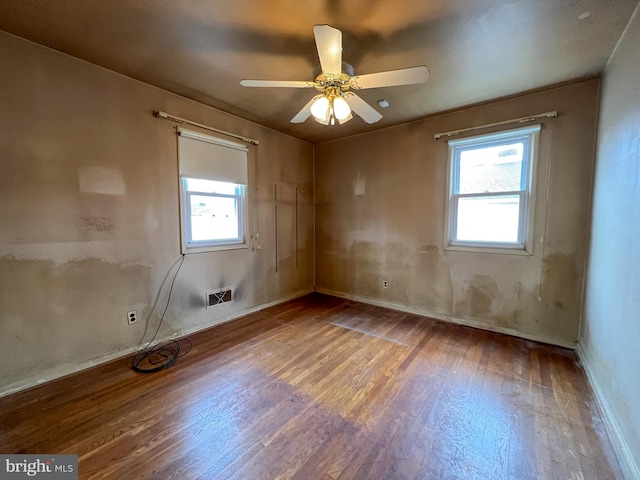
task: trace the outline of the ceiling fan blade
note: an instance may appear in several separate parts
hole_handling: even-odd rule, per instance
[[[291,119],[291,123],[302,123],[307,120],[307,119],[311,114],[311,107],[314,102],[319,96],[314,96],[295,116]]]
[[[381,119],[383,116],[367,103],[358,96],[351,92],[346,92],[343,97],[351,109],[363,119],[366,123],[370,124],[375,123]]]
[[[275,87],[298,88],[315,88],[315,83],[307,81],[284,81],[262,80],[241,80],[240,83],[242,86],[249,87]]]
[[[354,89],[364,89],[403,85],[416,84],[425,82],[429,78],[430,72],[426,66],[418,66],[409,68],[356,76],[352,77],[350,81],[350,87]]]
[[[341,31],[328,25],[315,25],[313,29],[320,62],[323,73],[327,74],[340,75],[342,72],[342,35]]]

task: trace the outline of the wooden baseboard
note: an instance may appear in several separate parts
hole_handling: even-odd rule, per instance
[[[374,299],[321,288],[316,288],[316,292],[373,305],[428,317],[443,321],[508,335],[539,342],[571,349],[576,349],[576,343],[566,342],[555,338],[542,335],[523,332],[513,329],[496,326],[479,321],[454,317],[437,313],[424,309],[411,307],[404,305]]]
[[[625,479],[632,480],[640,479],[640,467],[636,462],[626,441],[620,430],[619,424],[595,374],[595,369],[591,358],[586,352],[580,343],[577,344],[576,351],[594,393],[596,401],[601,412],[606,432],[613,447]]]
[[[84,360],[77,363],[64,364],[29,377],[21,379],[0,388],[0,397],[12,394],[74,373],[130,355],[146,347],[147,341],[142,344],[125,349],[108,352],[99,356]],[[230,315],[222,318],[218,318],[210,322],[175,332],[169,336],[157,339],[153,343],[158,343],[168,340],[178,338],[225,323],[258,311],[314,292],[310,289],[295,293],[271,302],[257,306],[237,311]]]

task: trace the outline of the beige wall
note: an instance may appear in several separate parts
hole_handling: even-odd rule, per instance
[[[202,328],[266,304],[310,291],[313,287],[313,146],[279,133],[0,32],[0,206],[0,393],[117,355],[148,342],[166,302],[168,281],[162,284],[171,266],[180,258],[175,124],[152,117],[152,111],[160,109],[198,122],[258,139],[261,145],[250,149],[249,181],[250,249],[188,255],[178,276],[161,336]],[[80,178],[86,179],[86,168],[100,168],[111,194],[81,192]],[[205,310],[204,291],[230,286],[234,289],[235,303]],[[136,309],[141,319],[138,326],[127,326],[125,312]],[[275,190],[278,186],[278,261],[276,265]],[[296,250],[296,209],[298,238]]]
[[[618,447],[627,478],[640,478],[640,256],[638,240],[640,236],[640,48],[640,5],[603,75],[591,236],[591,243],[584,320],[580,343],[581,355],[604,410],[613,439]]]
[[[488,328],[564,345],[574,345],[578,337],[589,215],[599,81],[591,80],[564,87],[511,99],[353,137],[316,145],[316,285],[319,290]],[[446,195],[447,143],[443,140],[434,140],[435,133],[527,116],[557,109],[559,118],[545,120],[541,133],[533,255],[523,256],[443,251]],[[389,289],[382,289],[382,279],[389,280]]]

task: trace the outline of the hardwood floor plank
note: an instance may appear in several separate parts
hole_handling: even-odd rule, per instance
[[[573,351],[314,293],[261,311],[191,336],[194,348],[169,369],[150,375],[137,374],[129,368],[130,358],[118,360],[0,399],[0,451],[8,453],[78,453],[80,479],[239,479],[243,480],[452,479],[522,480],[568,478],[606,480],[620,478],[620,471],[603,428],[590,387]]]

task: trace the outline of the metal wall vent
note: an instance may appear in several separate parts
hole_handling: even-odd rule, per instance
[[[205,296],[206,306],[207,309],[221,304],[230,302],[233,300],[231,287],[215,291],[206,292]]]

